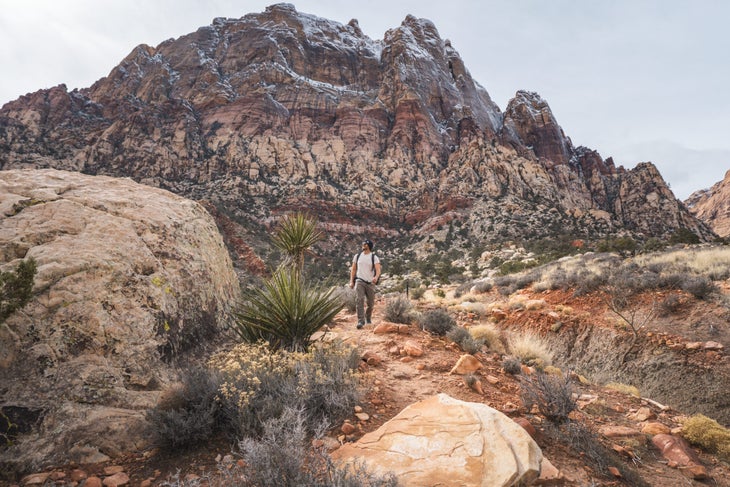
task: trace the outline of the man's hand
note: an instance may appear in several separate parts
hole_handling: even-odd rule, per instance
[[[355,284],[354,281],[351,281],[349,285],[349,286],[351,289],[354,288]]]
[[[373,279],[373,284],[377,284],[377,283],[379,279],[378,275],[377,277],[376,275]]]

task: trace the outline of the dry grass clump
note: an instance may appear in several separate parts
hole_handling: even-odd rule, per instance
[[[487,306],[483,303],[479,302],[467,301],[463,301],[457,305],[457,307],[467,312],[473,313],[476,315],[481,317],[486,316],[487,312]]]
[[[603,387],[613,390],[629,395],[636,397],[640,397],[640,392],[637,387],[625,384],[613,382],[610,382]]]
[[[504,351],[500,336],[501,336],[501,332],[497,327],[490,323],[484,323],[473,326],[468,329],[469,334],[476,340],[484,343],[488,349],[498,352]]]
[[[531,333],[526,333],[522,334],[513,334],[508,341],[510,353],[514,356],[520,359],[522,363],[538,367],[543,367],[552,364],[552,353],[544,341],[538,336]]]
[[[683,425],[682,434],[686,439],[692,443],[701,447],[705,450],[716,454],[721,457],[726,461],[730,461],[730,430],[722,426],[716,421],[708,417],[701,414],[697,414],[688,419]]]
[[[713,280],[723,280],[730,277],[730,248],[726,246],[718,247],[684,249],[661,253],[644,254],[636,257],[635,262],[641,266],[651,268],[660,268],[666,273],[691,273],[706,276]]]

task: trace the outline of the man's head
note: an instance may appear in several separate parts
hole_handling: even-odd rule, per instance
[[[363,251],[367,246],[368,250],[372,251],[373,247],[373,245],[372,241],[368,240],[364,240],[362,244],[363,247]]]

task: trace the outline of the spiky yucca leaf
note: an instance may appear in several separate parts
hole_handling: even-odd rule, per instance
[[[280,267],[271,278],[267,280],[262,288],[253,288],[245,298],[244,304],[237,310],[234,330],[243,341],[254,343],[261,339],[265,340],[275,349],[282,348],[293,351],[306,351],[310,344],[312,335],[333,319],[345,304],[331,289],[322,289],[304,284],[301,274],[290,268]]]
[[[297,271],[301,272],[303,265],[305,252],[322,238],[322,232],[316,229],[317,221],[303,213],[296,213],[283,217],[276,232],[272,237],[273,243],[288,256],[294,265]]]

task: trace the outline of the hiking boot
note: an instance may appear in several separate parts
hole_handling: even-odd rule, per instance
[[[362,322],[358,322],[357,326],[355,327],[358,329],[362,329],[364,327],[364,323]]]
[[[369,319],[367,319],[365,323],[366,324],[372,324],[371,320]]]

